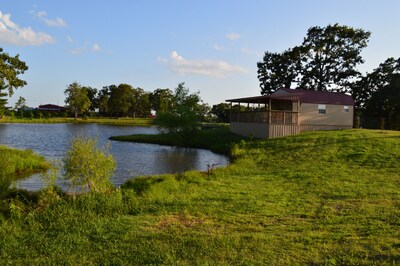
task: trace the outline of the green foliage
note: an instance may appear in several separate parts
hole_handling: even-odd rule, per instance
[[[89,98],[88,95],[88,90],[84,88],[76,82],[70,84],[64,93],[65,93],[67,97],[66,96],[65,103],[66,103],[68,107],[67,107],[77,120],[78,115],[82,114],[88,111],[90,107],[91,103]]]
[[[15,89],[25,86],[27,82],[19,78],[19,75],[24,74],[25,71],[28,70],[28,66],[24,62],[20,60],[18,54],[13,57],[6,53],[4,53],[2,48],[0,48],[0,116],[4,114],[5,110],[5,106],[7,103],[6,96],[12,96]]]
[[[221,104],[213,105],[210,113],[216,117],[216,121],[220,123],[229,123],[230,121],[230,119],[231,105],[226,103],[219,103]]]
[[[393,74],[391,77],[390,83],[384,86],[372,94],[371,98],[367,102],[365,106],[364,114],[371,117],[379,118],[380,122],[380,129],[393,129],[400,130],[400,74]],[[385,123],[381,122],[385,120]],[[386,126],[383,125],[386,124]]]
[[[13,181],[23,178],[33,173],[45,171],[49,168],[49,164],[45,160],[44,158],[34,153],[30,150],[19,150],[13,149],[0,145],[0,225],[1,221],[2,213],[9,213],[10,209],[8,198],[10,193],[10,186]]]
[[[282,53],[272,53],[267,51],[264,56],[263,61],[258,63],[258,77],[260,84],[262,94],[270,93],[280,87],[290,87],[294,82],[299,88],[325,91],[332,90],[349,91],[349,87],[354,78],[357,78],[360,74],[356,67],[359,64],[364,63],[360,53],[367,45],[370,33],[361,29],[356,29],[346,26],[335,24],[321,28],[317,26],[308,29],[307,35],[301,45],[287,50]]]
[[[201,115],[200,116],[201,111],[200,104],[199,105],[200,100],[199,93],[194,93],[190,94],[189,89],[184,86],[184,83],[180,83],[174,92],[173,97],[173,103],[171,107],[167,111],[163,112],[157,113],[156,121],[161,130],[171,133],[181,133],[185,140],[189,139],[197,131]]]
[[[84,189],[88,189],[95,192],[103,192],[109,190],[111,186],[110,180],[109,180],[115,168],[115,162],[111,154],[109,154],[107,147],[101,148],[97,146],[97,139],[87,138],[81,136],[72,140],[71,147],[67,152],[64,158],[64,165],[65,179],[70,181],[71,185],[81,187]]]
[[[118,87],[113,85],[114,86],[110,86],[110,97],[108,101],[108,106],[110,114],[116,116],[127,116],[132,98],[132,92],[133,88],[131,85],[125,84],[120,84]]]
[[[151,106],[149,93],[140,88],[134,88],[128,84],[121,84],[117,86],[115,85],[106,86],[99,92],[97,100],[100,114],[103,115],[107,115],[117,117],[125,117],[129,116],[134,118],[139,117],[146,117],[150,114],[150,110]]]
[[[15,108],[14,108],[18,113],[20,118],[23,118],[24,116],[24,110],[27,106],[26,105],[26,101],[24,97],[20,96],[16,103],[15,104]]]
[[[2,172],[15,174],[22,173],[20,174],[26,173],[39,172],[49,168],[49,164],[45,160],[43,157],[36,154],[31,150],[19,150],[6,147],[0,145],[0,169],[2,169]],[[4,170],[9,168],[9,171]]]
[[[400,74],[400,58],[396,59],[392,57],[386,60],[370,73],[368,73],[355,83],[352,87],[352,96],[355,102],[356,108],[361,109],[365,107],[365,106],[374,94],[379,91],[390,83],[393,75],[396,74]]]
[[[149,98],[151,104],[151,108],[158,113],[164,113],[168,111],[173,105],[173,92],[169,89],[159,89],[161,88],[154,90],[154,92],[150,93]]]

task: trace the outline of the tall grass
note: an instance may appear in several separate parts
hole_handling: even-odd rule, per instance
[[[48,169],[50,165],[46,162],[44,158],[34,153],[30,150],[19,150],[10,148],[0,145],[0,213],[8,212],[8,204],[7,200],[10,200],[10,186],[12,182],[16,180],[27,176],[33,173],[40,172],[44,171]]]
[[[0,168],[3,173],[14,174],[19,174],[37,172],[49,168],[49,164],[45,160],[44,158],[36,154],[31,150],[19,150],[10,148],[0,145]]]
[[[0,216],[0,261],[10,264],[95,264],[140,265],[147,264],[202,265],[206,264],[219,265],[321,265],[395,265],[400,263],[400,194],[398,189],[400,177],[400,132],[353,130],[323,132],[314,132],[272,140],[232,140],[225,131],[208,131],[209,138],[213,135],[232,148],[236,159],[230,166],[216,169],[210,173],[192,171],[180,174],[137,178],[128,182],[121,188],[105,193],[91,193],[73,196],[59,194],[57,199],[40,205],[40,198],[45,196],[43,192],[24,201],[11,201],[9,216]]]

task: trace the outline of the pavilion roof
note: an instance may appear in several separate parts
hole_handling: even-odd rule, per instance
[[[282,100],[299,101],[303,103],[329,104],[339,105],[354,105],[353,98],[349,95],[343,93],[337,92],[326,92],[298,89],[280,88],[271,94],[251,97],[240,98],[234,99],[230,99],[226,100],[227,102],[244,103],[268,103],[270,99],[273,100]]]

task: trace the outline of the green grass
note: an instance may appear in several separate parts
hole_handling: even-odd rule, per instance
[[[8,207],[7,201],[9,198],[11,192],[9,188],[12,182],[19,179],[26,177],[34,173],[46,171],[50,166],[48,162],[46,162],[44,158],[34,153],[30,150],[20,150],[9,148],[5,146],[0,145],[0,212],[7,211]]]
[[[0,119],[0,123],[94,123],[114,125],[142,125],[140,126],[153,125],[154,123],[154,119],[144,118],[113,118],[89,118],[85,119],[79,118],[76,120],[73,118],[56,117],[44,118],[32,118],[34,119],[26,118],[16,118],[12,119],[9,117],[5,117],[7,118]]]
[[[162,145],[166,145],[180,147],[187,147],[208,149],[214,152],[231,156],[232,145],[237,142],[244,138],[229,132],[229,129],[225,127],[216,125],[212,127],[202,130],[191,136],[187,139],[183,140],[179,133],[169,133],[152,135],[140,134],[124,136],[116,136],[109,138],[112,140],[132,142],[145,143],[156,143]]]
[[[103,194],[90,193],[75,197],[44,191],[23,201],[14,198],[9,205],[9,213],[0,217],[0,261],[6,264],[92,264],[141,265],[146,264],[205,265],[315,265],[395,265],[400,263],[400,132],[361,130],[314,132],[271,140],[247,140],[231,139],[224,130],[207,131],[210,143],[212,135],[231,148],[231,154],[235,159],[231,165],[205,173],[193,171],[180,174],[137,178],[126,183],[123,188]],[[148,141],[157,141],[152,135]]]
[[[43,157],[36,154],[31,150],[19,150],[0,145],[0,171],[3,173],[20,175],[25,174],[30,174],[34,172],[38,172],[49,168],[49,164],[45,160]]]

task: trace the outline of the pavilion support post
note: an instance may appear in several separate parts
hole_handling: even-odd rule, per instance
[[[300,125],[300,100],[298,97],[297,106],[297,125]]]
[[[269,98],[269,101],[268,110],[269,108],[268,113],[268,124],[271,124],[272,115],[271,112],[272,111],[271,104],[271,98]]]
[[[284,109],[283,114],[283,123],[285,126],[286,118],[286,112]]]

